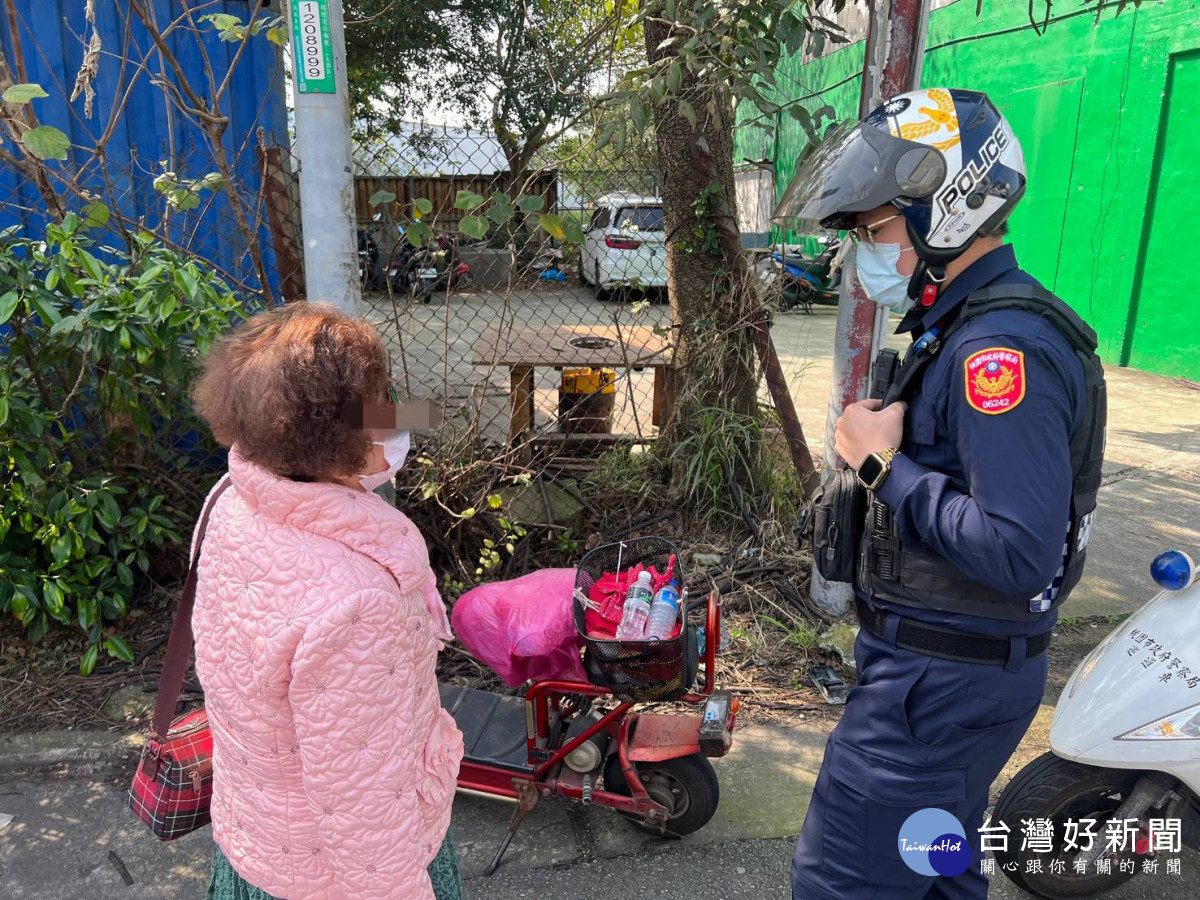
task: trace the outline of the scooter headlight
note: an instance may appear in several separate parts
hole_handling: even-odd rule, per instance
[[[1200,739],[1200,705],[1195,705],[1154,721],[1119,736],[1117,740],[1193,739]]]

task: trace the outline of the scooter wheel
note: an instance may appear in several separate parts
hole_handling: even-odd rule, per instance
[[[1112,874],[1098,874],[1093,863],[1086,874],[1075,873],[1073,863],[1079,849],[1067,850],[1065,846],[1065,823],[1072,820],[1095,819],[1097,823],[1092,829],[1097,841],[1105,841],[1105,826],[1143,773],[1136,770],[1105,769],[1068,761],[1047,752],[1024,767],[1008,784],[997,802],[990,826],[1007,825],[1010,830],[1007,835],[1008,851],[994,851],[998,868],[1019,887],[1037,896],[1051,900],[1071,900],[1094,897],[1112,890],[1132,879],[1140,867],[1135,853],[1107,854],[1113,860]],[[1030,849],[1021,851],[1022,819],[1049,819],[1053,824],[1053,854],[1037,853]],[[1134,860],[1133,873],[1120,871],[1120,859]],[[1041,861],[1040,872],[1028,873],[1029,861]],[[1066,866],[1057,875],[1050,864],[1061,859]],[[1082,827],[1075,843],[1086,845]]]
[[[688,756],[657,762],[637,763],[636,769],[651,797],[671,811],[667,822],[666,835],[673,837],[683,837],[700,829],[711,819],[719,803],[720,788],[716,775],[707,758],[697,753]],[[630,792],[617,755],[613,754],[607,761],[604,771],[604,786],[607,791],[629,797]],[[622,813],[624,817],[641,830],[657,836],[661,835],[659,828],[634,815]]]

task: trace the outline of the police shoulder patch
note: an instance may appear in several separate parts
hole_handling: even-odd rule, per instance
[[[966,400],[971,407],[984,414],[995,415],[1010,411],[1021,403],[1025,395],[1026,384],[1023,352],[1003,347],[993,347],[974,353],[964,361]]]

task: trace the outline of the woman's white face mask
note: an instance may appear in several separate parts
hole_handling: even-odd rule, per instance
[[[404,464],[410,448],[410,431],[404,430],[396,433],[383,442],[373,441],[373,444],[383,447],[384,456],[387,464],[386,468],[379,472],[367,474],[358,474],[357,478],[364,489],[372,491],[391,481]]]

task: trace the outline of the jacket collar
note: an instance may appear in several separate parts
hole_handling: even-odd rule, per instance
[[[327,482],[299,482],[279,476],[242,456],[235,444],[229,451],[229,473],[234,488],[255,517],[261,517],[336,541],[370,558],[389,571],[405,594],[421,592],[440,639],[451,640],[450,625],[429,566],[428,550],[421,534],[409,518],[378,495]]]

